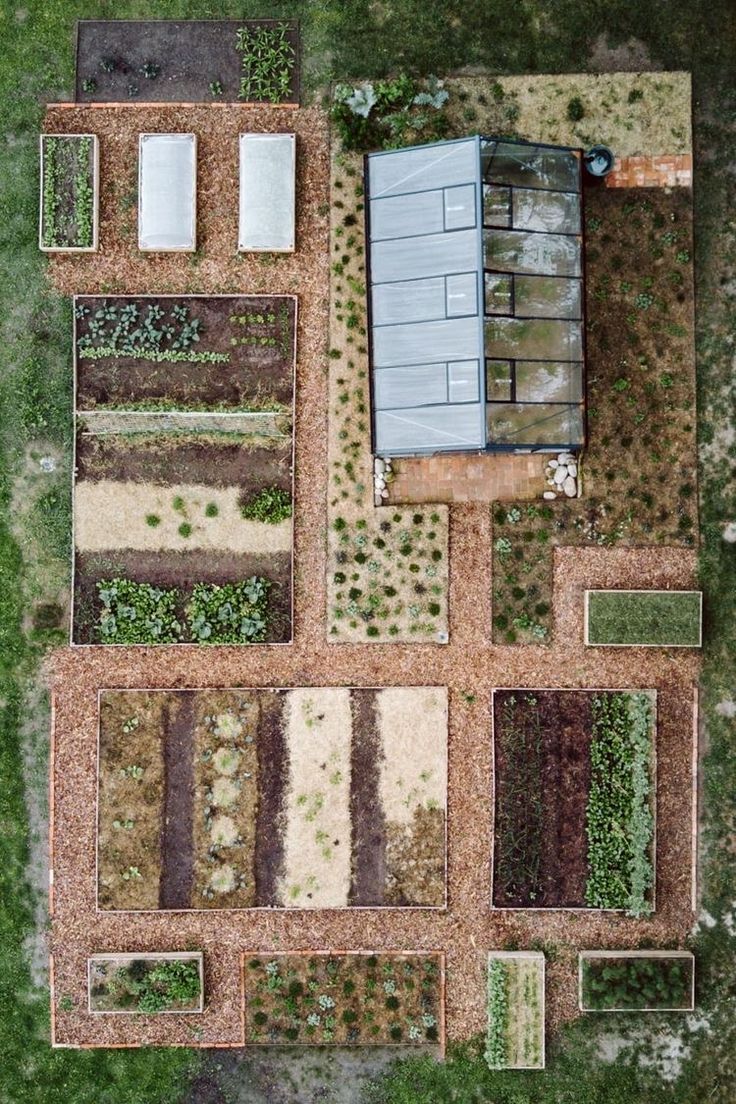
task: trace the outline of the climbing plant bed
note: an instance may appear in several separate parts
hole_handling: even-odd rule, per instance
[[[691,952],[659,950],[612,951],[582,951],[579,956],[579,1006],[582,1011],[693,1011],[695,1002],[695,959]]]
[[[312,687],[287,690],[264,689],[100,691],[99,702],[98,796],[98,909],[107,910],[262,908],[445,907],[447,691],[442,688],[349,689]]]
[[[226,410],[290,414],[293,400],[297,303],[294,296],[160,296],[76,296],[74,302],[75,323],[74,340],[78,410]]]
[[[298,24],[292,21],[268,20],[80,20],[77,25],[76,98],[78,102],[171,102],[178,103],[219,102],[273,102],[297,105],[299,100],[300,69]],[[266,75],[266,84],[259,86],[248,79],[251,65],[246,65],[255,52],[273,54],[281,38],[282,29],[286,46],[277,51],[282,59],[278,65],[263,64],[263,58],[254,57],[257,71]],[[276,92],[276,100],[265,93]],[[247,48],[239,49],[239,41]]]
[[[309,953],[243,956],[246,1044],[348,1045],[408,1045],[437,1044],[444,1050],[444,955],[433,953],[417,954]]]
[[[545,1067],[545,960],[542,952],[509,952],[498,951],[489,953],[487,972],[487,1003],[488,1021],[485,1060],[491,1069],[540,1069]]]
[[[625,910],[631,915],[647,915],[654,909],[656,776],[655,769],[656,692],[652,691],[594,690],[497,690],[493,692],[494,790],[493,877],[492,903],[496,908],[590,908]]]
[[[94,252],[98,247],[99,193],[99,142],[95,134],[41,134],[40,139],[40,192],[39,247],[44,252]]]
[[[654,647],[700,647],[702,643],[702,593],[697,591],[590,590],[585,592],[585,610],[584,633],[586,645],[617,647],[635,646]]]
[[[97,954],[88,958],[88,1001],[90,1013],[125,1014],[201,1013],[203,1009],[203,952]]]

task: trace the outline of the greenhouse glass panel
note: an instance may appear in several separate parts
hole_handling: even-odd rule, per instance
[[[581,243],[579,237],[512,230],[501,230],[485,229],[483,233],[484,241],[484,263],[486,268],[520,273],[577,276],[581,275]]]
[[[376,405],[380,408],[404,408],[424,404],[428,405],[446,403],[448,399],[447,366],[443,363],[413,365],[394,369],[380,369],[375,372],[374,381],[374,397]]]
[[[139,248],[143,250],[164,251],[193,251],[196,247],[196,157],[197,143],[195,134],[141,134],[139,138]]]
[[[488,357],[497,358],[582,361],[582,330],[579,322],[551,319],[485,318],[485,350]]]
[[[580,319],[582,310],[581,280],[556,277],[517,275],[513,279],[515,314],[521,317],[542,317]]]
[[[540,402],[549,403],[557,402],[580,403],[582,399],[582,364],[559,361],[517,361],[515,365],[515,400],[519,402],[536,403]]]
[[[487,183],[504,184],[525,188],[543,188],[559,191],[580,191],[580,152],[559,147],[537,146],[484,139],[481,144],[481,159],[483,180]]]
[[[372,321],[375,326],[390,325],[401,322],[416,322],[434,320],[445,317],[446,291],[444,278],[437,277],[424,280],[392,282],[373,286],[371,298]]]
[[[295,247],[295,134],[248,133],[240,135],[239,222],[238,249],[243,251],[293,252]]]
[[[519,229],[532,230],[547,233],[556,233],[579,234],[581,225],[580,198],[579,194],[527,189],[513,189],[513,226]]]
[[[487,431],[490,444],[511,446],[564,447],[583,443],[583,419],[581,406],[558,404],[532,404],[490,403],[487,407]]]
[[[489,227],[507,228],[511,226],[511,188],[492,185],[484,185],[483,191],[484,205],[484,226]]]
[[[508,402],[512,400],[513,377],[513,369],[512,362],[507,360],[486,360],[486,396],[488,401]]]
[[[513,278],[510,274],[485,272],[485,313],[491,315],[511,315],[513,311]]]

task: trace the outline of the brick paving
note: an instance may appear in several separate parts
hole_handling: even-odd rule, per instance
[[[605,186],[623,188],[692,186],[692,157],[689,153],[680,155],[640,156],[633,156],[616,159],[614,169],[605,180]]]
[[[540,454],[480,453],[471,455],[458,453],[398,459],[391,463],[396,477],[389,487],[388,504],[411,503],[457,503],[525,500],[540,498],[546,488],[544,473],[545,456]]]

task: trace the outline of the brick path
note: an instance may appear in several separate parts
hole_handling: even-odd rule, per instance
[[[669,187],[680,186],[689,187],[692,183],[692,156],[688,154],[681,155],[634,156],[617,159],[613,170],[605,180],[606,187],[634,188],[639,187]]]
[[[440,454],[432,456],[400,459],[393,462],[396,478],[390,485],[388,503],[451,503],[503,501],[540,498],[545,489],[544,468],[544,457],[539,454],[480,453],[475,455],[459,454]]]

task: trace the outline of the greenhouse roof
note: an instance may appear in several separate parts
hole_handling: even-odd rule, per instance
[[[385,455],[409,455],[449,450],[564,448],[581,446],[584,440],[583,371],[581,180],[581,151],[476,137],[372,154],[366,158],[366,172],[372,385],[375,452]]]

